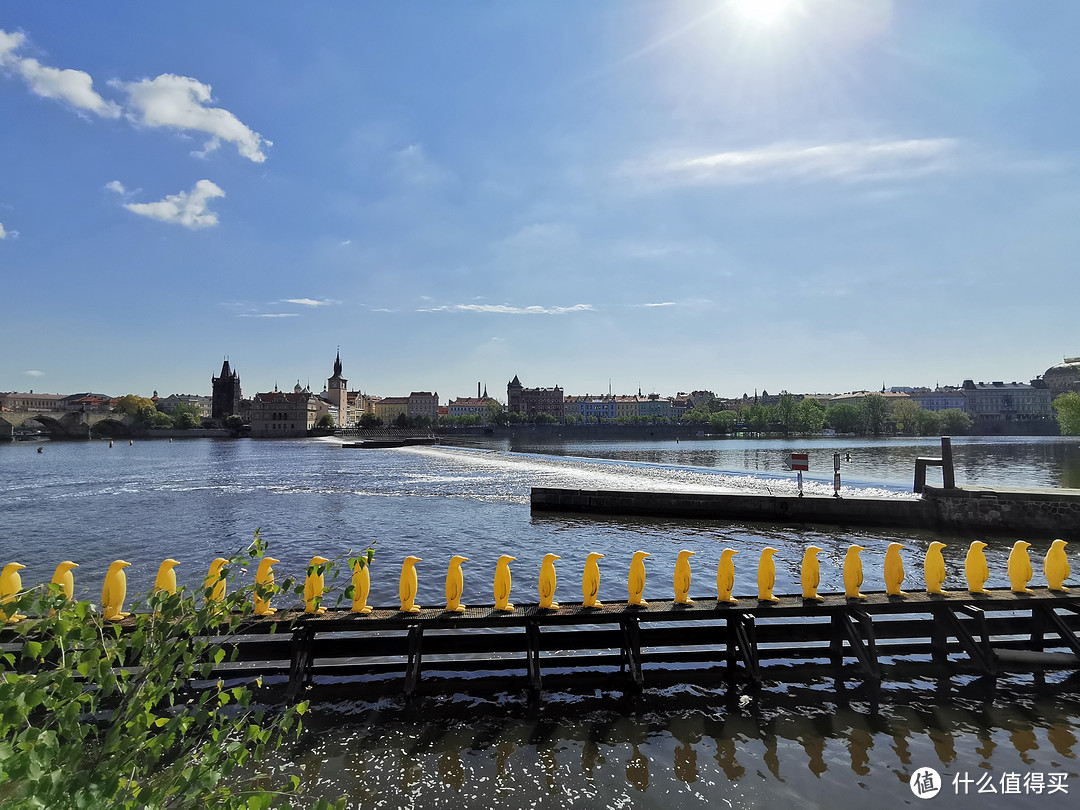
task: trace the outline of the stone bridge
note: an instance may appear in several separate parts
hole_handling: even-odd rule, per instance
[[[93,432],[102,433],[113,436],[128,436],[138,420],[134,417],[126,414],[112,413],[90,413],[29,410],[25,411],[0,411],[0,441],[13,441],[15,428],[31,422],[50,433],[53,438],[90,438]]]

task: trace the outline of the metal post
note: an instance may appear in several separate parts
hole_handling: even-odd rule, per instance
[[[942,436],[941,439],[941,452],[943,487],[945,489],[951,489],[955,488],[955,480],[951,442],[951,438]]]

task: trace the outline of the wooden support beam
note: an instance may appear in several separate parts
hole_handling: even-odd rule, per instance
[[[938,664],[944,666],[948,664],[948,654],[947,650],[950,622],[943,614],[948,612],[944,605],[936,604],[932,611],[932,624],[930,638],[931,656],[933,661]]]
[[[865,674],[875,680],[880,680],[881,676],[880,666],[877,660],[876,649],[872,620],[865,612],[857,609],[853,609],[838,614],[840,618],[842,628],[849,644]]]
[[[1080,641],[1063,620],[1056,612],[1052,606],[1040,605],[1034,609],[1041,614],[1041,619],[1045,625],[1049,625],[1050,630],[1058,634],[1064,644],[1070,648],[1074,654],[1080,657]]]
[[[755,620],[753,614],[739,613],[732,615],[728,618],[729,630],[733,633],[735,644],[742,658],[748,676],[754,683],[759,683],[761,679],[756,639]]]
[[[948,622],[952,634],[983,673],[988,676],[997,676],[996,659],[990,644],[985,614],[980,608],[968,605],[957,606],[947,605],[945,610],[940,612],[941,618]],[[977,642],[957,613],[962,613],[970,617],[977,627],[981,638]]]
[[[539,695],[542,688],[542,679],[540,665],[540,632],[538,623],[534,620],[526,622],[527,666],[530,692],[534,695]]]
[[[312,646],[315,635],[315,629],[309,625],[300,625],[294,629],[291,646],[291,658],[288,684],[286,694],[286,702],[291,704],[297,702],[302,691],[309,679],[312,665]]]
[[[1030,623],[1031,627],[1030,632],[1030,649],[1037,651],[1043,651],[1045,646],[1044,641],[1044,637],[1046,629],[1046,612],[1038,609],[1038,605],[1032,605]]]
[[[639,624],[637,619],[632,617],[624,617],[620,621],[623,636],[622,653],[627,666],[632,684],[638,691],[643,688],[644,681],[641,663],[640,636]]]
[[[843,615],[841,612],[835,612],[831,614],[830,625],[829,656],[830,663],[837,672],[842,671],[843,661],[843,644],[845,632],[844,632],[842,619]]]
[[[421,674],[422,641],[423,631],[423,626],[419,624],[408,626],[408,656],[405,677],[404,690],[406,697],[411,697],[414,693]]]

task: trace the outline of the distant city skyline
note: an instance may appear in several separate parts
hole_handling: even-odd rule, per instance
[[[819,386],[799,390],[788,386],[756,386],[742,392],[728,391],[713,386],[698,384],[686,385],[670,390],[657,390],[644,388],[620,389],[611,384],[610,395],[627,396],[658,394],[666,398],[696,391],[710,391],[722,399],[735,399],[743,396],[776,395],[786,391],[799,395],[834,394],[896,389],[959,387],[966,380],[977,382],[1028,383],[1041,376],[1048,369],[1044,368],[1036,373],[1014,378],[999,375],[976,379],[969,375],[947,381],[901,383],[828,389]],[[440,404],[447,404],[454,399],[475,397],[477,384],[491,398],[508,405],[507,387],[510,380],[494,385],[484,380],[476,380],[469,386],[441,391],[436,387],[420,384],[407,384],[403,388],[390,391],[353,385],[347,365],[342,359],[340,372],[348,381],[347,390],[380,397],[407,397],[410,393],[424,391],[438,393]],[[231,357],[223,356],[231,371],[239,377],[244,399],[250,399],[257,394],[278,390],[291,391],[297,386],[315,393],[326,392],[328,379],[339,371],[332,360],[329,375],[311,379],[299,378],[287,383],[279,379],[267,386],[250,387],[242,370]],[[212,397],[212,386],[209,382],[204,388],[195,387],[190,390],[172,389],[159,384],[149,391],[111,391],[102,386],[76,389],[111,396],[130,394],[148,397],[155,393],[163,398],[172,394]],[[526,369],[521,373],[514,373],[511,378],[524,378],[521,383],[527,388],[548,388],[558,385],[567,397],[607,397],[609,388],[575,391],[556,382],[534,381]],[[74,391],[47,391],[43,388],[32,386],[24,389],[0,388],[0,391],[34,391],[40,394],[70,394]]]
[[[177,7],[141,4],[114,9],[10,0],[0,10],[0,275],[6,343],[0,358],[0,391],[205,393],[227,354],[249,394],[300,383],[323,389],[339,344],[349,388],[388,396],[438,390],[443,401],[471,394],[478,380],[501,399],[508,380],[580,394],[709,390],[730,397],[762,390],[816,393],[996,380],[1026,381],[1080,350],[1073,325],[1080,292],[1080,164],[1074,96],[1080,3],[1048,0],[1035,15],[1025,4],[867,0],[606,0],[574,5],[536,3],[260,5],[257,26],[250,6],[196,1]]]

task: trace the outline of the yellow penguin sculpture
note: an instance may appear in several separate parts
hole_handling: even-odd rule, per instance
[[[454,555],[449,564],[445,585],[445,593],[447,602],[446,611],[451,612],[464,612],[466,608],[459,603],[463,593],[463,573],[461,569],[461,564],[468,561],[468,558],[460,555]]]
[[[321,614],[326,612],[327,608],[321,604],[322,597],[325,591],[324,576],[325,571],[321,569],[329,560],[317,554],[311,559],[306,574],[304,588],[305,613]]]
[[[127,588],[125,569],[131,564],[122,560],[116,560],[110,565],[104,581],[101,599],[101,605],[105,620],[118,621],[130,614],[123,611]]]
[[[26,566],[13,562],[6,565],[0,575],[0,604],[10,603],[22,589],[21,577],[18,572]],[[10,624],[26,618],[26,616],[18,613],[7,614],[0,609],[0,620]]]
[[[351,583],[353,591],[351,612],[363,614],[372,613],[372,607],[367,602],[370,590],[370,571],[371,559],[365,561],[357,560],[354,564]]]
[[[645,557],[651,557],[650,553],[638,550],[633,554],[628,577],[628,605],[642,607],[646,607],[648,603],[642,598],[646,579]]]
[[[180,563],[173,558],[167,558],[160,565],[156,576],[154,588],[155,592],[163,592],[170,595],[176,594],[177,588],[177,581],[174,567]]]
[[[514,611],[514,605],[509,603],[509,599],[512,582],[509,563],[515,561],[514,557],[504,554],[498,559],[496,569],[494,582],[495,610],[506,611]]]
[[[206,599],[207,602],[219,602],[223,601],[226,594],[226,580],[223,568],[229,560],[220,557],[213,560],[204,583],[204,592],[208,592]]]
[[[906,595],[901,586],[905,578],[903,562],[900,552],[904,547],[900,542],[891,542],[887,548],[884,563],[884,576],[887,595],[899,596]]]
[[[987,543],[976,540],[971,543],[965,559],[965,574],[969,592],[976,593],[986,593],[985,584],[989,577],[989,567],[983,550],[987,547]]]
[[[759,560],[758,573],[758,601],[769,601],[774,602],[779,600],[772,592],[775,585],[775,563],[772,556],[779,550],[771,547],[767,547],[762,550]]]
[[[277,611],[270,606],[270,600],[275,590],[275,577],[272,566],[280,561],[268,556],[262,558],[258,567],[255,578],[254,607],[254,614],[262,616],[271,615]]]
[[[864,547],[852,543],[847,550],[843,566],[843,581],[845,589],[845,596],[850,599],[863,599],[867,598],[860,591],[863,580],[863,569],[860,554]]]
[[[414,604],[418,588],[418,578],[415,569],[415,564],[422,561],[422,559],[411,555],[406,557],[403,563],[399,584],[400,611],[405,612],[420,612],[420,607]]]
[[[822,600],[823,598],[816,592],[820,582],[820,564],[817,556],[823,549],[811,544],[804,553],[801,568],[802,599],[807,600]]]
[[[1031,545],[1025,541],[1019,540],[1014,543],[1007,562],[1007,569],[1012,591],[1016,593],[1029,593],[1033,592],[1026,586],[1033,576],[1030,556],[1027,550]]]
[[[1057,539],[1053,542],[1044,559],[1044,571],[1050,590],[1066,592],[1070,589],[1064,584],[1071,572],[1065,549],[1067,542],[1061,539]]]
[[[598,564],[598,560],[606,556],[596,552],[590,552],[587,557],[582,581],[583,607],[602,607],[602,603],[597,600],[600,576]]]
[[[556,573],[553,562],[562,558],[558,555],[550,553],[544,555],[541,567],[539,579],[539,594],[540,598],[539,609],[559,609],[559,604],[553,601],[556,587]]]
[[[68,600],[72,599],[74,595],[74,580],[72,570],[74,567],[78,567],[78,564],[71,561],[64,561],[59,564],[55,570],[51,583],[59,585],[62,593]]]
[[[941,550],[947,547],[943,542],[932,541],[927,551],[924,562],[924,572],[927,593],[943,595],[948,593],[942,587],[946,577],[946,566]]]
[[[718,602],[737,603],[737,599],[732,596],[732,592],[734,585],[734,556],[738,551],[726,547],[722,552],[717,571],[717,578]]]
[[[681,550],[678,555],[675,567],[674,578],[675,603],[690,605],[695,604],[688,596],[692,575],[689,557],[697,553],[689,550]]]

